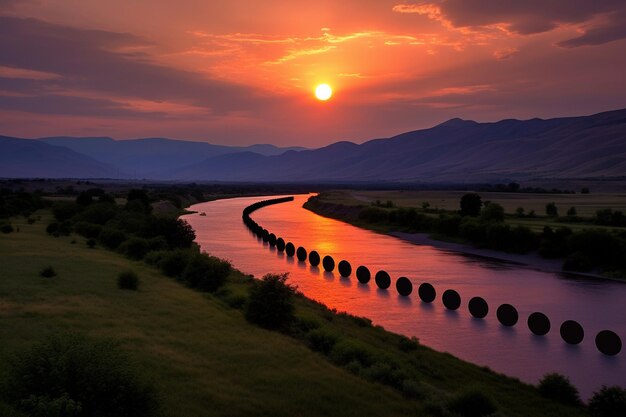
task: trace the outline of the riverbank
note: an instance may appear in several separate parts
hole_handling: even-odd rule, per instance
[[[10,360],[12,354],[53,333],[70,330],[94,337],[114,339],[130,355],[141,373],[157,383],[164,416],[245,415],[437,415],[448,416],[447,405],[471,387],[492,398],[500,412],[509,416],[539,416],[584,415],[583,410],[564,406],[541,397],[535,387],[442,353],[371,324],[366,320],[334,312],[302,296],[296,297],[295,304],[301,337],[261,329],[248,323],[241,312],[253,280],[234,269],[223,288],[214,294],[197,292],[162,274],[152,267],[99,247],[89,248],[82,237],[76,235],[53,237],[44,232],[51,215],[43,211],[41,220],[29,225],[25,219],[14,219],[13,223],[20,231],[0,236],[0,251],[3,255],[3,273],[0,277],[1,363]],[[115,279],[120,270],[133,269],[142,281],[138,292],[117,290]],[[372,378],[405,378],[414,381],[403,385],[405,392],[372,380]],[[52,265],[59,275],[53,278],[38,277],[38,270],[45,265]],[[321,337],[320,349],[329,344],[329,355],[310,349],[314,334]],[[385,358],[385,364],[372,367],[367,363],[374,357]],[[346,358],[354,358],[344,366],[336,365]]]
[[[514,264],[545,272],[557,273],[566,275],[600,279],[612,280],[624,282],[623,280],[603,276],[598,273],[570,272],[562,270],[563,261],[558,259],[549,259],[543,258],[536,253],[522,254],[517,254],[509,253],[488,249],[473,247],[469,245],[435,239],[426,233],[418,233],[396,232],[393,231],[384,233],[417,245],[423,245],[432,247],[441,250],[498,262]]]
[[[438,217],[432,217],[419,213],[414,209],[373,208],[369,206],[351,204],[340,199],[346,196],[338,193],[324,193],[309,199],[302,207],[321,216],[343,221],[357,227],[392,236],[414,244],[431,246],[435,248],[468,256],[477,257],[524,266],[535,270],[585,278],[626,282],[623,271],[602,271],[597,266],[590,268],[586,265],[584,270],[564,269],[564,264],[569,257],[555,257],[547,258],[540,255],[537,249],[542,236],[525,229],[516,234],[517,229],[495,223],[482,223],[474,221],[468,230],[485,235],[493,234],[498,244],[496,249],[476,244],[461,236],[459,232],[461,221],[465,220],[457,214],[442,214]],[[456,233],[432,233],[433,226],[422,232],[424,226],[416,227],[420,222],[424,224],[434,223],[437,227],[445,230],[454,229]],[[390,220],[392,215],[400,216],[404,214],[412,214],[419,219],[414,222],[408,221]],[[585,254],[576,251],[573,255],[575,266],[589,262]],[[598,257],[599,250],[591,245],[580,245],[585,239],[577,239],[577,246],[584,246],[585,251],[592,252]],[[557,244],[550,242],[554,250],[561,251],[567,246],[561,237]],[[522,249],[505,250],[507,246],[516,247],[516,239],[520,239]],[[597,245],[597,236],[590,235]],[[611,236],[603,234],[603,239]]]

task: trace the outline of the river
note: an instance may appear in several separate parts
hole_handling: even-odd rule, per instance
[[[308,195],[296,195],[294,201],[266,207],[252,213],[251,217],[265,228],[295,245],[318,251],[321,256],[332,255],[336,262],[344,258],[351,263],[354,271],[358,265],[366,265],[374,275],[380,268],[387,271],[394,281],[402,275],[412,280],[414,291],[408,298],[397,295],[394,284],[387,290],[379,290],[372,279],[369,284],[360,284],[354,275],[344,279],[336,272],[330,273],[288,257],[257,238],[244,225],[241,218],[242,209],[256,201],[273,197],[250,197],[227,199],[197,204],[189,209],[199,212],[184,216],[196,232],[198,245],[210,254],[230,260],[238,270],[260,277],[267,273],[289,272],[290,282],[308,297],[321,302],[329,307],[367,318],[391,331],[417,337],[425,345],[533,384],[548,372],[558,372],[567,376],[579,389],[583,398],[587,398],[604,384],[626,386],[626,350],[615,356],[605,356],[596,349],[594,339],[599,330],[614,330],[625,342],[626,332],[626,283],[592,280],[534,270],[529,268],[444,251],[429,246],[415,245],[396,238],[361,229],[339,221],[322,217],[302,208]],[[585,338],[580,345],[567,345],[559,336],[559,325],[569,319],[578,321],[585,329]],[[552,329],[546,336],[532,335],[526,324],[527,316],[537,310],[550,317]],[[495,317],[496,307],[503,303],[513,304],[519,312],[519,321],[515,327],[504,327]],[[482,296],[489,304],[489,314],[482,320],[471,317],[466,304],[474,296]],[[454,289],[461,295],[462,305],[457,311],[446,310],[439,298],[445,289]],[[423,282],[430,282],[437,289],[437,300],[431,304],[420,302],[416,288]]]

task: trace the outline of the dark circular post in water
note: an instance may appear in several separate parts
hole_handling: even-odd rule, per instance
[[[529,315],[527,323],[529,328],[533,334],[541,336],[546,335],[550,331],[551,325],[549,318],[544,314],[540,312],[534,312]]]
[[[621,351],[622,347],[622,342],[619,336],[615,332],[608,330],[602,330],[596,335],[595,342],[596,346],[600,352],[606,355],[611,356],[617,355]]]
[[[299,261],[303,262],[306,261],[307,257],[307,252],[305,248],[300,246],[300,247],[297,248],[296,255]]]
[[[326,257],[325,255],[322,261],[323,266],[326,271],[331,272],[334,270],[335,266],[335,262],[333,258],[331,256],[327,255]]]
[[[562,338],[566,343],[571,344],[578,344],[582,342],[584,338],[584,330],[582,326],[577,322],[573,320],[567,320],[561,324],[560,329],[560,334]]]
[[[275,234],[273,233],[271,233],[268,238],[268,243],[269,241],[270,246],[273,246],[272,247],[276,245],[276,241],[277,239]]]
[[[413,287],[412,282],[406,277],[401,277],[397,279],[396,284],[396,289],[398,293],[402,296],[408,296],[412,293]]]
[[[423,302],[430,303],[434,301],[436,297],[436,291],[434,287],[429,283],[422,283],[418,288],[418,294],[420,298]]]
[[[497,317],[500,323],[505,326],[510,327],[515,325],[518,321],[519,315],[515,307],[509,304],[503,304],[498,307],[496,313]]]
[[[476,318],[482,319],[487,316],[489,309],[488,304],[484,298],[480,297],[474,297],[470,299],[468,304],[468,308],[472,316]]]
[[[293,243],[289,242],[288,242],[285,247],[285,251],[288,257],[293,257],[295,253],[295,247]]]
[[[270,233],[269,232],[268,230],[264,229],[263,229],[261,234],[263,242],[268,242]]]
[[[338,270],[341,276],[344,277],[348,277],[350,276],[352,272],[352,268],[350,263],[349,262],[345,260],[341,260],[338,265]]]
[[[387,289],[391,284],[391,278],[389,274],[385,271],[381,270],[376,273],[375,277],[375,281],[378,287],[382,289]]]
[[[279,252],[281,252],[285,250],[285,242],[283,238],[281,237],[279,237],[276,241],[276,247]]]
[[[359,282],[365,284],[369,282],[371,278],[371,274],[368,268],[364,266],[359,266],[356,271],[356,275]]]
[[[461,302],[461,298],[459,294],[455,290],[449,289],[443,293],[442,298],[443,303],[446,308],[452,310],[457,310],[460,306]]]
[[[314,266],[318,266],[320,262],[320,256],[318,252],[314,250],[309,253],[308,261],[309,260],[310,265]]]

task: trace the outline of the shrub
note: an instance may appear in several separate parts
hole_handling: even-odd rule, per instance
[[[306,337],[308,342],[310,346],[313,350],[318,351],[327,355],[331,352],[333,348],[339,339],[339,336],[335,333],[322,328],[318,329],[314,329],[307,333]]]
[[[45,266],[39,273],[39,275],[42,277],[48,278],[55,277],[57,274],[55,270],[52,266]]]
[[[500,204],[495,203],[491,203],[484,207],[481,212],[481,219],[485,221],[491,221],[500,222],[504,221],[505,214],[504,209]]]
[[[581,402],[577,388],[571,384],[568,378],[557,373],[552,373],[550,374],[546,374],[541,380],[538,387],[540,394],[545,397],[566,404],[578,406],[581,405]]]
[[[81,221],[74,224],[74,231],[80,235],[89,238],[94,238],[98,237],[101,232],[102,228],[100,225]]]
[[[366,345],[360,342],[351,340],[339,340],[334,346],[331,352],[331,359],[336,363],[340,365],[346,365],[352,362],[356,362],[363,366],[369,366],[375,361],[375,353]]]
[[[492,400],[481,392],[477,391],[467,391],[456,396],[449,402],[449,409],[460,416],[467,417],[480,417],[489,415],[495,412],[497,409]]]
[[[398,342],[398,347],[401,351],[408,352],[416,350],[419,346],[419,340],[415,337],[408,338],[408,337],[401,335]]]
[[[558,215],[558,209],[555,203],[553,202],[549,203],[548,203],[545,208],[546,215],[550,217],[557,217]]]
[[[482,205],[482,201],[480,196],[475,193],[468,193],[463,195],[460,201],[460,211],[461,215],[466,216],[478,216],[480,213]]]
[[[119,230],[105,227],[101,229],[98,239],[102,245],[109,249],[117,249],[128,237],[126,234]]]
[[[167,251],[159,263],[159,267],[165,275],[173,277],[181,277],[190,258],[193,254],[188,251],[179,249],[179,250]]]
[[[96,240],[92,238],[91,238],[87,240],[86,243],[87,246],[92,249],[96,246]]]
[[[609,387],[603,386],[600,391],[595,392],[589,403],[589,410],[591,417],[621,417],[626,416],[626,390],[618,386]]]
[[[226,279],[230,273],[231,267],[230,263],[221,259],[204,254],[197,253],[190,257],[182,274],[182,278],[185,283],[191,287],[204,291],[213,292],[223,285]]]
[[[135,272],[131,270],[126,271],[122,272],[118,275],[117,284],[119,289],[133,290],[137,290],[139,286],[139,277]]]
[[[29,415],[36,416],[66,416],[85,417],[90,416],[109,417],[156,416],[158,411],[158,399],[153,388],[140,380],[135,374],[127,358],[111,342],[95,342],[76,335],[56,335],[18,355],[13,361],[8,362],[8,400],[17,408]]]
[[[145,239],[134,237],[132,237],[119,246],[119,250],[127,256],[132,259],[139,260],[145,256],[149,250],[149,242]]]
[[[12,233],[14,230],[13,226],[10,224],[2,224],[4,225],[0,226],[0,232],[1,232],[5,234]]]
[[[46,228],[46,232],[49,234],[53,234],[58,233],[59,228],[59,224],[56,222],[52,222],[54,223],[50,223]]]
[[[293,321],[294,315],[293,296],[296,288],[286,283],[289,274],[285,273],[283,274],[267,274],[260,281],[255,281],[250,289],[248,302],[245,311],[245,316],[248,321],[269,329],[284,329]]]
[[[565,271],[569,271],[588,272],[593,269],[593,265],[590,259],[581,252],[575,252],[575,253],[568,255],[566,259],[563,264],[562,269]]]

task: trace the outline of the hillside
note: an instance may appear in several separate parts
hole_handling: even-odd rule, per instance
[[[112,166],[66,148],[37,141],[0,136],[0,177],[26,178],[31,177],[64,178],[118,178],[128,176],[124,172]]]
[[[333,313],[301,296],[296,299],[296,313],[300,321],[314,330],[315,326],[331,335],[340,335],[344,348],[383,352],[389,363],[399,363],[418,380],[411,397],[403,396],[399,390],[373,381],[366,375],[334,364],[302,340],[286,334],[262,329],[247,322],[241,310],[229,304],[245,295],[250,285],[249,278],[236,271],[231,274],[227,285],[214,295],[194,291],[142,263],[100,248],[89,249],[82,238],[77,235],[54,238],[44,232],[51,215],[43,213],[42,220],[29,225],[23,218],[11,220],[20,231],[0,235],[0,253],[7,254],[0,277],[0,292],[3,296],[0,306],[0,385],[12,355],[54,334],[70,331],[82,333],[94,338],[112,338],[130,355],[141,375],[154,382],[162,403],[162,416],[259,415],[290,416],[446,415],[444,408],[448,401],[471,386],[492,397],[504,416],[538,416],[583,415],[582,410],[564,406],[541,397],[534,387],[414,343],[370,325],[363,320]],[[125,291],[117,289],[115,278],[119,272],[130,268],[140,275],[140,291]],[[54,266],[58,277],[42,278],[37,272],[46,265]],[[12,416],[4,404],[0,401],[0,415]]]
[[[473,182],[519,180],[539,178],[568,178],[624,176],[626,172],[626,109],[589,116],[543,120],[504,120],[493,123],[483,123],[454,119],[432,128],[405,133],[388,139],[377,139],[359,145],[348,142],[339,142],[317,150],[290,152],[277,156],[263,157],[235,154],[213,158],[176,172],[174,178],[187,179],[247,181],[253,180],[274,181],[296,181],[441,182]]]

